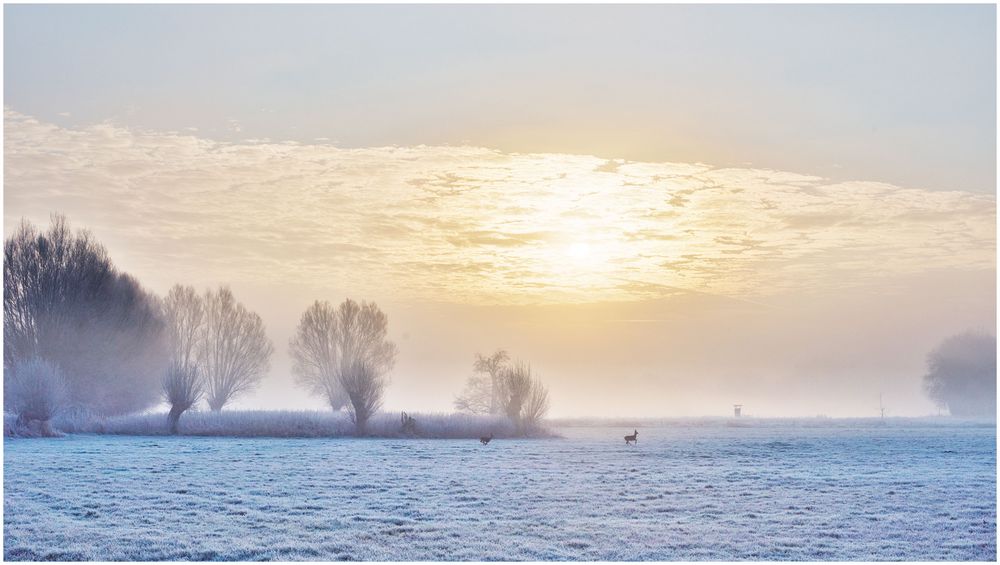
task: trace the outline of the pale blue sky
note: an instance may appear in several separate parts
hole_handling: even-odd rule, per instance
[[[211,139],[329,140],[341,147],[467,143],[510,151],[546,151],[648,160],[770,167],[843,180],[885,181],[909,187],[996,192],[995,6],[377,6],[164,6],[6,5],[5,10],[5,105],[15,111],[68,127],[108,120],[127,127],[190,131]]]

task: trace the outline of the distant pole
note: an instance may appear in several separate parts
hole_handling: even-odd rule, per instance
[[[882,399],[882,395],[880,392],[879,399],[879,404],[880,416],[882,420],[884,420],[885,414],[885,410]]]
[[[741,417],[741,412],[742,404],[734,404],[734,417],[739,418]]]

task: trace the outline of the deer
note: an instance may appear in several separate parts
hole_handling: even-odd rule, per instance
[[[628,435],[624,436],[625,441],[626,445],[633,444],[633,445],[637,443],[637,439],[638,433],[636,429],[632,435]]]
[[[480,441],[482,445],[486,445],[492,440],[494,435],[492,431],[488,437],[484,436],[479,438]]]

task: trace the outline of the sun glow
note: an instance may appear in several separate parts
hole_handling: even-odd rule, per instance
[[[135,131],[108,125],[66,130],[7,109],[5,119],[5,152],[5,219],[13,227],[22,216],[44,223],[50,210],[69,211],[73,220],[96,230],[134,269],[163,274],[162,287],[181,280],[208,285],[220,280],[252,280],[259,284],[286,285],[292,280],[322,288],[360,289],[368,296],[494,304],[630,301],[692,291],[732,295],[773,294],[867,283],[873,276],[949,267],[995,269],[995,196],[960,192],[921,191],[868,182],[832,183],[822,178],[764,169],[716,169],[704,164],[619,162],[586,155],[506,153],[479,147],[342,148],[286,143],[237,144],[166,133]],[[151,225],[137,220],[151,212],[161,220]],[[214,266],[210,274],[199,266],[207,260]],[[73,187],[72,207],[65,187]]]
[[[585,242],[575,242],[568,248],[568,255],[576,261],[583,261],[589,258],[591,253],[590,245]]]

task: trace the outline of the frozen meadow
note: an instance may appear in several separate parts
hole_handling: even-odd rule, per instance
[[[776,560],[996,560],[996,425],[918,420],[743,420],[679,420],[640,428],[638,445],[626,447],[622,438],[633,426],[558,427],[559,439],[497,439],[485,447],[474,440],[168,437],[73,434],[57,439],[4,439],[4,557],[8,560]]]

